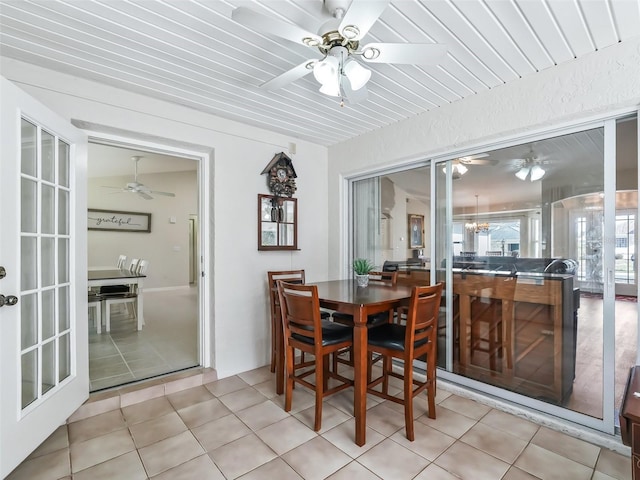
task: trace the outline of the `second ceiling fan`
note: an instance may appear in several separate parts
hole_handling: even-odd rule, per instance
[[[324,57],[320,59],[309,59],[261,85],[263,89],[272,90],[280,88],[312,72],[317,81],[321,84],[320,92],[331,96],[345,98],[352,104],[366,99],[368,94],[366,84],[371,76],[371,71],[363,66],[355,57],[366,63],[382,63],[431,65],[438,64],[446,55],[446,46],[437,44],[369,43],[361,46],[360,41],[375,23],[389,4],[388,0],[325,0],[322,5],[334,17],[322,25],[317,34],[309,32],[301,27],[257,12],[245,7],[240,7],[233,10],[232,19],[244,26],[260,32],[271,34],[318,50]]]
[[[152,190],[147,186],[138,181],[138,163],[143,156],[132,156],[131,158],[134,162],[134,178],[132,182],[128,182],[123,188],[121,187],[106,186],[103,188],[108,188],[117,189],[118,191],[113,193],[133,193],[147,200],[151,200],[154,198],[150,195],[159,195],[171,197],[175,197],[175,193]]]

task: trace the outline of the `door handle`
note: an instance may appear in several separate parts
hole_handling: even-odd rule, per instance
[[[19,299],[15,296],[11,295],[5,297],[4,295],[0,294],[0,307],[2,307],[6,305],[8,306],[12,306],[17,304]]]

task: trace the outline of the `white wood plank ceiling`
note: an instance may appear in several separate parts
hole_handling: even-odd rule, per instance
[[[321,0],[266,0],[260,1],[220,0],[0,0],[0,54],[6,56],[172,102],[224,117],[325,145],[331,145],[483,91],[588,54],[640,34],[640,1],[628,0],[393,0],[361,42],[438,43],[447,45],[447,57],[437,66],[366,64],[372,71],[367,101],[342,107],[336,98],[322,95],[312,74],[273,92],[258,88],[263,83],[308,59],[319,59],[322,55],[315,49],[245,28],[231,19],[231,11],[240,5],[315,32],[330,17]]]

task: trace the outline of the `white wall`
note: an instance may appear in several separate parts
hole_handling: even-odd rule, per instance
[[[640,36],[572,61],[537,73],[514,82],[496,88],[344,142],[329,148],[329,216],[341,220],[330,224],[329,251],[336,252],[330,258],[329,275],[339,277],[342,273],[346,246],[341,240],[344,236],[344,217],[346,210],[339,204],[343,199],[344,178],[387,165],[400,165],[452,151],[493,142],[506,137],[552,127],[566,122],[579,123],[590,116],[640,104]]]
[[[144,289],[153,288],[182,287],[189,285],[189,214],[197,214],[197,171],[192,171],[149,174],[141,176],[140,181],[158,191],[167,191],[175,193],[175,197],[155,195],[153,200],[147,200],[136,195],[128,193],[117,193],[103,186],[122,186],[131,181],[131,176],[90,178],[88,182],[88,208],[151,213],[151,232],[123,232],[92,230],[88,231],[88,267],[113,267],[119,255],[123,254],[130,258],[143,258],[149,262]],[[169,223],[169,217],[175,217],[175,223]],[[89,149],[89,163],[91,163],[91,149]]]
[[[213,364],[221,378],[267,364],[269,359],[270,329],[266,291],[266,271],[273,269],[306,268],[309,281],[327,278],[329,217],[326,203],[317,200],[327,197],[327,148],[277,133],[262,130],[173,104],[66,75],[6,58],[0,58],[1,74],[68,120],[75,119],[134,132],[138,135],[166,139],[166,145],[186,142],[212,149],[210,197],[211,212],[211,264],[206,273],[212,281],[210,290],[211,318],[205,319],[215,328],[212,336]],[[292,158],[298,176],[299,238],[300,252],[257,252],[257,193],[268,193],[265,177],[259,174],[276,152],[287,151],[289,142],[296,142],[297,152]]]

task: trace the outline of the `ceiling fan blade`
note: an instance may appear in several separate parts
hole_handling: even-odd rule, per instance
[[[352,26],[356,27],[359,32],[355,37],[345,37],[351,40],[359,40],[366,35],[366,34],[378,19],[389,4],[389,0],[353,0],[341,21],[338,31],[342,33],[345,27]]]
[[[101,188],[107,188],[114,189],[123,190],[122,187],[108,186],[101,186]]]
[[[151,200],[154,198],[152,197],[146,193],[141,191],[137,191],[139,192],[136,192],[139,196],[147,200]]]
[[[365,85],[356,91],[351,88],[351,83],[347,77],[343,74],[341,84],[344,95],[350,104],[356,104],[367,99],[368,97],[368,91]]]
[[[298,43],[304,44],[303,39],[308,38],[312,39],[322,44],[322,39],[317,35],[309,32],[293,24],[271,17],[261,14],[245,7],[238,7],[232,11],[232,19],[242,25],[251,29],[266,33]]]
[[[369,43],[362,48],[363,56],[363,60],[370,63],[414,64],[425,65],[434,65],[440,63],[446,54],[447,50],[446,46],[441,44],[408,44],[386,43]],[[380,52],[377,58],[367,59],[365,55],[368,49],[374,49]]]
[[[175,194],[170,192],[153,191],[149,191],[144,193],[150,193],[155,195],[159,195],[171,197],[175,197]]]
[[[294,81],[299,79],[311,72],[312,72],[312,68],[308,68],[307,65],[313,64],[314,60],[307,60],[299,65],[260,85],[260,88],[272,91],[283,87]]]

